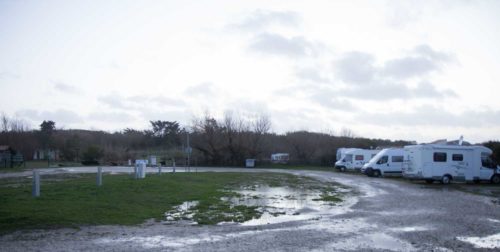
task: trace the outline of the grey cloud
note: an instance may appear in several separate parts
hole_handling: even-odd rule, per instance
[[[375,60],[373,55],[367,53],[359,52],[354,51],[344,54],[341,59],[334,63],[335,71],[339,79],[347,83],[360,84],[365,84],[370,83],[373,79],[377,71],[374,65]]]
[[[141,109],[152,106],[173,106],[171,107],[182,106],[186,104],[181,100],[167,97],[159,95],[153,96],[138,95],[134,96],[124,97],[118,94],[109,94],[102,96],[98,97],[98,101],[111,107],[117,109],[130,109],[134,110]]]
[[[414,48],[414,52],[419,55],[430,58],[430,59],[435,60],[442,62],[450,62],[455,60],[455,56],[449,53],[444,52],[440,52],[433,49],[428,45],[424,44],[420,44],[422,45],[419,45]]]
[[[326,108],[330,109],[346,111],[352,111],[356,110],[356,108],[349,100],[345,99],[340,99],[336,98],[336,92],[332,90],[331,91],[323,90],[318,90],[318,92],[314,93],[310,96],[310,100],[317,103]]]
[[[135,118],[134,116],[128,113],[122,112],[94,112],[96,113],[91,113],[88,117],[88,119],[95,121],[114,122],[124,122],[134,120]]]
[[[17,115],[21,117],[28,118],[33,121],[37,121],[41,122],[44,120],[51,120],[57,123],[55,125],[65,124],[80,123],[84,121],[82,117],[78,114],[72,111],[63,109],[58,109],[54,111],[45,111],[27,110],[23,110],[16,112],[16,116]]]
[[[264,114],[268,114],[269,113],[269,109],[266,103],[258,101],[245,99],[247,100],[239,100],[235,102],[233,102],[227,107],[230,108],[226,111],[237,111],[243,115],[249,117],[247,116],[252,116]]]
[[[189,122],[190,118],[192,118],[192,114],[189,113],[181,110],[142,110],[144,111],[140,111],[140,115],[143,119],[148,120],[165,120],[183,122]]]
[[[54,88],[59,91],[69,94],[75,94],[79,92],[78,88],[77,88],[74,86],[58,81],[52,81],[54,85]]]
[[[453,55],[435,50],[429,46],[424,44],[415,47],[410,51],[410,55],[403,57],[386,61],[382,67],[377,67],[375,57],[369,53],[359,52],[349,52],[342,55],[334,64],[335,77],[347,84],[352,84],[347,88],[339,89],[337,93],[337,97],[348,97],[358,99],[380,100],[389,99],[430,98],[457,97],[456,93],[449,89],[439,90],[431,83],[427,80],[428,74],[436,71],[440,71],[444,64],[455,61]],[[421,82],[414,88],[408,87],[403,81],[414,77]],[[317,79],[316,83],[321,83]]]
[[[422,44],[415,47],[412,51],[412,55],[387,61],[381,71],[385,75],[390,77],[402,79],[423,76],[433,72],[440,71],[444,64],[454,62],[456,61],[454,55],[444,52],[437,51],[428,46],[430,45]]]
[[[0,72],[0,79],[17,79],[21,78],[21,76],[17,74],[7,71],[2,71],[4,72]]]
[[[307,40],[303,36],[298,36],[287,38],[278,34],[266,33],[261,33],[255,37],[249,48],[254,51],[262,53],[267,54],[292,57],[311,56],[315,55],[317,50],[317,46],[313,43]]]
[[[416,88],[412,89],[410,89],[411,94],[416,97],[423,97],[430,98],[434,97],[438,98],[445,97],[457,97],[458,95],[453,91],[449,89],[441,90],[437,90],[436,87],[429,82],[425,81],[424,81],[419,83],[419,84]]]
[[[126,100],[130,102],[137,103],[154,103],[158,105],[177,106],[181,106],[185,105],[185,102],[181,100],[171,98],[159,95],[153,96],[138,95],[136,96],[127,97]]]
[[[109,95],[106,95],[98,97],[98,101],[107,105],[114,108],[126,109],[130,107],[123,102],[123,97],[122,97],[119,95],[107,94]]]
[[[260,30],[267,27],[271,25],[294,26],[299,25],[300,21],[300,16],[296,12],[288,11],[276,11],[256,10],[250,15],[245,18],[239,23],[230,26],[241,30],[252,31]]]
[[[347,89],[342,89],[337,92],[338,96],[349,97],[355,99],[378,100],[410,99],[411,98],[436,98],[455,97],[457,94],[450,90],[437,90],[430,82],[421,82],[414,88],[410,88],[402,83],[397,83],[388,82],[384,83],[371,84],[361,87],[355,87]]]
[[[303,68],[305,69],[300,69],[295,72],[296,76],[302,80],[310,81],[318,83],[328,83],[332,81],[328,78],[322,75],[318,70],[311,68]]]
[[[387,62],[386,63],[382,72],[384,75],[397,78],[404,79],[423,75],[438,70],[439,66],[433,61],[429,59],[422,57],[403,57],[405,58],[394,59]]]
[[[191,96],[205,96],[205,97],[214,95],[216,91],[216,89],[213,83],[209,82],[205,82],[192,86],[189,87],[184,90],[184,94]]]
[[[369,113],[358,116],[357,120],[361,122],[379,125],[387,125],[387,122],[391,122],[391,125],[414,126],[439,126],[462,127],[486,127],[500,125],[500,111],[496,110],[482,110],[480,111],[470,110],[457,114],[451,113],[439,107],[433,106],[421,106],[412,112],[378,113]]]

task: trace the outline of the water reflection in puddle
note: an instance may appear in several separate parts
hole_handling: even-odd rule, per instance
[[[322,192],[318,190],[312,190],[296,189],[288,187],[271,187],[264,185],[260,185],[249,190],[247,189],[234,191],[240,196],[222,199],[230,202],[235,205],[257,206],[262,213],[260,217],[242,223],[242,225],[260,225],[278,223],[290,221],[305,220],[319,218],[326,213],[331,214],[329,211],[333,208],[334,203],[321,200]]]
[[[261,213],[260,217],[252,219],[240,224],[248,226],[270,224],[293,221],[319,219],[326,214],[331,215],[339,214],[344,212],[349,208],[346,206],[354,204],[351,199],[347,198],[342,202],[336,201],[334,197],[340,197],[340,193],[345,193],[350,191],[348,189],[340,188],[335,188],[335,192],[331,192],[332,188],[328,192],[321,189],[314,190],[290,188],[291,187],[272,187],[265,185],[255,185],[255,186],[244,188],[240,190],[231,190],[234,196],[220,198],[224,201],[228,202],[233,206],[237,206],[242,205],[250,207],[257,207],[257,210]],[[199,202],[195,201],[186,202],[165,213],[165,220],[169,222],[181,220],[191,220],[196,213],[196,207]],[[222,222],[217,225],[237,224],[233,222]],[[324,200],[324,197],[331,197],[330,200]]]
[[[492,235],[483,237],[457,237],[458,240],[472,244],[475,248],[484,248],[491,249],[500,248],[500,233]]]

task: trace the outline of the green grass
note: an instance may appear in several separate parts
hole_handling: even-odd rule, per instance
[[[102,188],[96,186],[95,174],[51,175],[42,176],[41,196],[37,198],[31,197],[31,180],[23,178],[0,179],[0,233],[4,233],[22,229],[73,227],[88,225],[119,224],[128,225],[140,224],[149,219],[163,220],[165,212],[170,210],[186,201],[199,201],[194,218],[199,224],[212,224],[224,221],[231,221],[240,222],[257,217],[261,214],[255,207],[241,206],[232,206],[228,203],[221,200],[221,197],[234,196],[234,192],[229,189],[255,186],[256,183],[263,183],[272,186],[282,186],[320,188],[319,182],[313,179],[286,174],[270,173],[182,173],[155,175],[150,175],[142,180],[136,180],[127,175],[104,175]]]

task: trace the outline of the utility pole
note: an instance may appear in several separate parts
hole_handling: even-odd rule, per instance
[[[190,144],[189,133],[186,129],[187,146],[187,150],[186,148],[187,154],[187,163],[188,169],[190,172],[190,159],[191,151]]]

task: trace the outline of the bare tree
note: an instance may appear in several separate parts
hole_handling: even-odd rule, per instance
[[[343,127],[340,132],[340,136],[343,137],[350,138],[354,138],[355,136],[355,135],[351,129]]]
[[[2,112],[0,120],[1,126],[1,132],[8,132],[9,130],[9,119],[5,113],[3,112]]]
[[[271,128],[271,122],[268,116],[263,114],[262,114],[253,122],[252,127],[253,131],[251,135],[249,150],[249,152],[250,156],[255,158],[262,154],[263,150],[263,141],[265,134],[269,133],[269,132]]]

